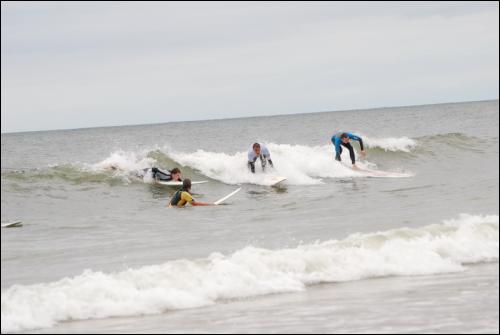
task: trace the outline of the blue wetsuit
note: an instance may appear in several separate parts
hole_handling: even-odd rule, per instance
[[[351,144],[349,143],[344,143],[342,142],[340,137],[343,132],[339,132],[339,133],[334,134],[331,139],[332,142],[335,148],[336,154],[336,160],[341,161],[342,146],[346,147],[349,151],[350,152],[350,156],[353,166],[355,163],[355,157],[354,150]],[[345,132],[349,139],[358,141],[360,145],[362,151],[364,150],[364,146],[363,143],[362,138],[356,135],[351,133]]]

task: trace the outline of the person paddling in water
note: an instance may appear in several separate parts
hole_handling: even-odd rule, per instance
[[[169,203],[169,207],[184,207],[188,203],[194,206],[210,206],[215,204],[195,201],[191,194],[191,179],[184,179],[182,189],[178,190],[173,197]]]
[[[252,147],[248,152],[248,166],[251,172],[255,174],[255,163],[259,157],[261,162],[262,170],[264,171],[266,166],[268,162],[271,167],[274,167],[271,159],[269,150],[263,144],[262,146],[258,143],[254,143]]]
[[[335,160],[341,161],[342,146],[348,149],[349,151],[353,169],[357,170],[359,169],[356,164],[354,149],[349,141],[353,140],[358,141],[360,145],[361,150],[361,154],[363,157],[367,154],[364,149],[363,141],[361,137],[347,132],[339,132],[332,136],[331,140],[335,148],[336,154]]]

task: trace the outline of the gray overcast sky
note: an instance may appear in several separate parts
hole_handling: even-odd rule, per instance
[[[1,132],[134,124],[260,115],[282,114],[459,101],[498,99],[499,83],[499,8],[496,2],[373,3],[277,2],[256,3],[116,2],[32,2],[1,2]]]

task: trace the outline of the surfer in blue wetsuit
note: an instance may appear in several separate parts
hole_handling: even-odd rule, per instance
[[[255,163],[259,157],[261,162],[262,170],[264,171],[266,166],[268,162],[271,167],[274,167],[271,159],[269,150],[263,144],[262,146],[258,143],[254,143],[252,147],[248,152],[248,166],[252,173],[255,173]]]
[[[364,157],[366,154],[364,148],[363,141],[361,137],[351,133],[345,132],[339,132],[332,136],[331,140],[335,148],[336,153],[336,157],[335,157],[337,161],[341,161],[342,146],[347,148],[349,150],[350,156],[354,170],[359,168],[356,165],[354,149],[351,144],[349,140],[354,140],[359,142],[361,150],[361,155]]]

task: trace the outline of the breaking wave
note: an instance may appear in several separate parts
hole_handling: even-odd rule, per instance
[[[160,313],[170,310],[207,306],[222,300],[305,290],[309,285],[350,281],[388,276],[428,275],[463,271],[466,263],[499,262],[499,215],[482,216],[462,214],[458,218],[419,228],[404,228],[368,234],[354,234],[342,240],[330,240],[320,243],[301,245],[295,248],[271,250],[249,246],[228,255],[214,253],[205,259],[193,260],[179,260],[113,273],[95,272],[89,269],[74,278],[64,278],[55,282],[23,286],[15,285],[3,291],[1,295],[1,332],[9,332],[50,327],[62,321],[104,318],[118,316],[133,316]]]

